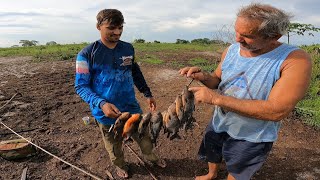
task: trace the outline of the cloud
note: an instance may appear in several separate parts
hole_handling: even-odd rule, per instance
[[[124,28],[123,40],[132,41],[133,36],[151,41],[156,40],[171,42],[178,38],[183,39],[189,39],[198,36],[209,36],[224,26],[232,26],[235,20],[237,11],[241,6],[249,4],[251,0],[236,1],[230,0],[219,1],[205,0],[200,1],[194,0],[177,0],[173,1],[167,0],[158,1],[140,0],[135,1],[129,0],[80,0],[76,1],[56,0],[45,0],[47,1],[33,0],[24,1],[18,0],[2,1],[0,8],[0,39],[33,39],[38,40],[43,43],[53,40],[57,42],[90,42],[99,38],[99,34],[95,27],[96,20],[95,19],[96,15],[101,9],[108,8],[115,8],[121,10],[124,15],[126,24]],[[283,9],[294,14],[294,22],[304,23],[308,23],[320,26],[320,13],[317,9],[320,5],[317,0],[292,0],[288,1],[268,0],[255,0],[255,2],[260,2],[270,4]],[[5,44],[0,44],[2,48]]]

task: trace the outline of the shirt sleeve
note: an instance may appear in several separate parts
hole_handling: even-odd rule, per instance
[[[149,87],[148,86],[142,73],[138,64],[133,59],[132,72],[133,80],[135,85],[139,91],[139,92],[143,93],[145,97],[152,97],[152,94]]]
[[[87,103],[93,108],[94,107],[100,107],[100,105],[101,101],[105,101],[105,100],[101,98],[94,92],[93,91],[91,87],[91,80],[92,76],[89,65],[89,59],[87,55],[81,51],[77,56],[76,61],[76,66],[75,85],[75,90],[78,95]]]

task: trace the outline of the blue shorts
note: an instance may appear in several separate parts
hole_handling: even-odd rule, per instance
[[[261,168],[267,157],[272,147],[273,142],[267,142],[255,143],[243,140],[238,140],[231,137],[225,132],[217,133],[212,130],[207,130],[207,131],[202,141],[198,154],[200,159],[208,162],[215,163],[221,163],[224,158],[226,165],[228,171],[232,176],[238,180],[249,180],[253,176],[255,172]]]

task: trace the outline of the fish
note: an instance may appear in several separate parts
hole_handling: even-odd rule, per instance
[[[176,98],[175,102],[176,108],[176,112],[177,116],[181,123],[182,124],[183,124],[185,120],[184,119],[184,108],[182,102],[182,95],[178,95]]]
[[[184,118],[183,116],[184,121],[183,128],[186,132],[187,129],[191,129],[193,126],[194,121],[195,123],[195,118],[193,118],[193,111],[195,111],[195,105],[194,94],[190,91],[189,91],[187,86],[185,86],[182,93],[182,100],[183,110]]]
[[[161,130],[161,129],[163,125],[163,117],[161,113],[162,112],[157,111],[153,111],[155,112],[152,112],[152,117],[151,115],[150,123],[149,127],[151,136],[151,141],[156,147],[157,145],[157,139]]]
[[[164,133],[167,133],[167,138],[171,138],[169,139],[172,140],[176,138],[181,139],[181,138],[178,133],[181,125],[180,121],[178,118],[176,111],[176,104],[174,101],[169,107],[166,113],[165,112],[165,117],[163,121],[164,121]]]
[[[138,129],[138,136],[141,140],[142,138],[145,134],[149,132],[148,129],[151,117],[151,113],[149,112],[147,113],[142,115],[142,118],[139,124]]]
[[[133,134],[137,131],[141,117],[141,114],[132,114],[131,116],[126,122],[124,126],[122,136],[124,139],[124,141],[128,141]]]
[[[123,112],[116,120],[113,128],[114,136],[115,139],[120,135],[122,134],[125,123],[131,116],[132,115],[128,112]]]

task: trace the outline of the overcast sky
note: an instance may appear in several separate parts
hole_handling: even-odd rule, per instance
[[[125,20],[124,32],[122,36],[122,40],[131,42],[135,39],[141,38],[147,41],[175,42],[178,39],[183,39],[190,40],[198,38],[208,38],[213,39],[220,36],[218,32],[224,30],[228,30],[229,34],[233,32],[233,24],[235,20],[237,11],[240,7],[249,4],[253,1],[245,0],[238,1],[228,0],[219,1],[215,0],[163,0],[159,1],[143,0],[46,0],[12,0],[1,2],[0,11],[0,47],[9,47],[13,45],[18,45],[20,40],[36,40],[43,44],[50,41],[54,41],[61,44],[71,43],[92,42],[99,39],[99,33],[95,26],[96,21],[95,17],[99,10],[107,8],[115,8],[120,10],[124,14]],[[311,24],[320,28],[320,0],[257,0],[253,2],[261,2],[275,6],[295,15],[291,22],[296,22],[306,24]],[[292,36],[292,43],[297,45],[306,44],[316,44],[320,43],[320,33],[315,33],[316,37],[308,36]],[[285,41],[287,37],[284,37],[280,40]]]

